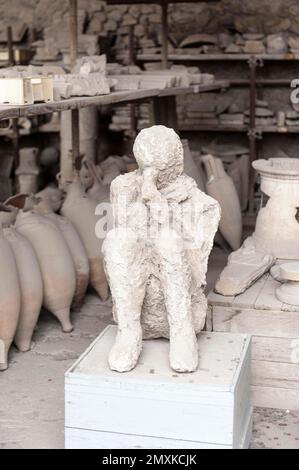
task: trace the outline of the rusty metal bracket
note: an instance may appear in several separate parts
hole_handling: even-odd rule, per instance
[[[257,57],[252,55],[248,60],[248,64],[250,68],[263,67],[264,65],[264,61],[261,57]]]
[[[251,129],[248,129],[247,135],[250,140],[262,140],[263,136],[263,134],[261,130],[258,130],[255,128]]]

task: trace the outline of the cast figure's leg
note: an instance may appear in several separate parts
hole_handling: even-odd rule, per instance
[[[148,264],[146,256],[146,249],[143,243],[139,241],[132,230],[118,228],[109,232],[103,244],[103,251],[106,271],[110,286],[118,324],[118,331],[115,343],[109,355],[109,364],[111,369],[121,372],[125,372],[134,368],[138,360],[142,347],[142,331],[140,319],[142,304],[145,296],[146,284],[148,277]]]
[[[170,364],[173,369],[179,372],[192,372],[198,367],[198,352],[197,341],[192,318],[191,289],[191,270],[185,253],[185,249],[182,238],[174,231],[164,229],[161,233],[156,243],[156,247],[160,260],[161,281],[164,294],[169,323],[170,335]]]

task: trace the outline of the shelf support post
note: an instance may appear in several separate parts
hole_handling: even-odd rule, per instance
[[[256,114],[256,108],[257,92],[256,87],[257,85],[256,80],[257,76],[256,72],[257,66],[261,66],[264,64],[257,58],[253,56],[248,61],[250,72],[250,119],[248,137],[249,135],[250,153],[249,188],[250,188],[249,199],[249,212],[254,212],[254,196],[255,174],[252,164],[257,158],[257,147],[256,142],[257,138],[256,123],[255,112]]]
[[[18,165],[19,151],[19,140],[18,119],[13,117],[12,121],[13,133],[13,139],[12,139],[14,150],[15,161],[15,165]],[[7,30],[7,38],[8,56],[8,60],[9,66],[13,66],[15,65],[15,61],[13,45],[13,34],[12,27],[8,25]]]
[[[71,70],[75,67],[77,59],[78,53],[78,19],[77,0],[69,0],[70,37],[70,64]],[[79,134],[80,130],[79,125],[79,109],[75,109],[71,111],[71,123],[72,145],[72,150],[73,168],[78,170],[80,166],[80,139]]]
[[[77,57],[78,53],[78,19],[77,0],[69,0],[69,13],[70,41],[70,66],[72,70],[76,64]]]
[[[161,4],[162,14],[162,68],[167,70],[168,66],[168,1],[166,0],[162,0]]]

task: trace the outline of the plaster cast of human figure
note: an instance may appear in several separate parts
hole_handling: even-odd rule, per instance
[[[114,317],[118,324],[118,335],[109,356],[110,369],[122,372],[128,371],[135,367],[142,349],[142,339],[165,337],[170,339],[170,366],[178,372],[193,372],[198,366],[197,335],[205,325],[207,303],[203,290],[205,286],[208,259],[220,218],[220,207],[216,201],[199,190],[194,180],[183,173],[183,146],[177,134],[171,129],[161,126],[154,126],[140,132],[136,139],[133,150],[139,169],[115,179],[111,185],[111,198],[114,214],[114,227],[108,234],[103,245],[105,267],[111,290],[114,307]]]

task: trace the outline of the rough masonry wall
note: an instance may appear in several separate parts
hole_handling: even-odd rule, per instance
[[[299,34],[299,7],[298,0],[253,0],[249,1],[239,0],[222,0],[217,4],[208,4],[202,3],[170,5],[170,30],[179,40],[189,34],[197,32],[217,32],[224,31],[229,27],[234,27],[240,32],[254,32],[273,33],[282,31],[292,33]],[[104,1],[94,0],[79,0],[79,7],[82,13],[81,18],[85,17],[85,32],[90,33],[111,33],[116,32],[120,38],[118,42],[119,47],[123,47],[126,42],[123,36],[127,32],[125,27],[134,23],[136,36],[140,38],[156,35],[159,31],[160,15],[160,7],[154,4],[126,6],[107,6]],[[66,20],[68,5],[67,0],[13,0],[0,0],[0,31],[3,26],[20,20],[33,27],[40,33],[46,28],[55,25],[59,26]],[[67,28],[67,21],[64,22]]]

